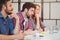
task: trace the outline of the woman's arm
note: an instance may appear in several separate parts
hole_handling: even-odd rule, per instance
[[[43,31],[43,29],[41,27],[39,18],[39,14],[36,14],[36,29],[40,30],[38,31]]]

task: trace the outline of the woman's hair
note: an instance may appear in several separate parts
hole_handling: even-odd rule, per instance
[[[38,22],[35,21],[37,21],[35,16],[35,12],[33,16],[32,14],[32,18],[35,24]],[[35,8],[36,6],[40,7],[40,5],[36,4],[35,3]],[[38,19],[41,20],[41,19],[42,18]]]
[[[38,4],[36,4],[34,5],[40,7],[40,5]]]

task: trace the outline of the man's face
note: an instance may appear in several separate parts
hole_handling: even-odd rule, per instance
[[[6,5],[6,10],[5,10],[8,15],[12,14],[13,9],[12,4],[9,0]]]
[[[30,8],[27,13],[27,14],[29,17],[33,15],[34,15],[34,8]]]

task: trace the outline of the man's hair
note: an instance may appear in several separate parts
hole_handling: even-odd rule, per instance
[[[0,0],[0,12],[2,9],[3,4],[4,5],[9,1],[11,0]]]
[[[30,8],[37,8],[34,6],[36,5],[30,2],[25,2],[27,3],[23,4],[22,9],[22,13],[25,9],[26,7],[29,11]]]

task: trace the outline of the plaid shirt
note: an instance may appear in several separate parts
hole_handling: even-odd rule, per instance
[[[23,26],[24,18],[21,12],[18,12],[17,14],[19,18],[19,24],[21,28],[21,30],[25,30],[32,29],[33,30],[32,24],[30,20],[28,18],[28,21],[25,26],[26,27]],[[14,26],[16,22],[16,20],[15,19],[12,19]]]

